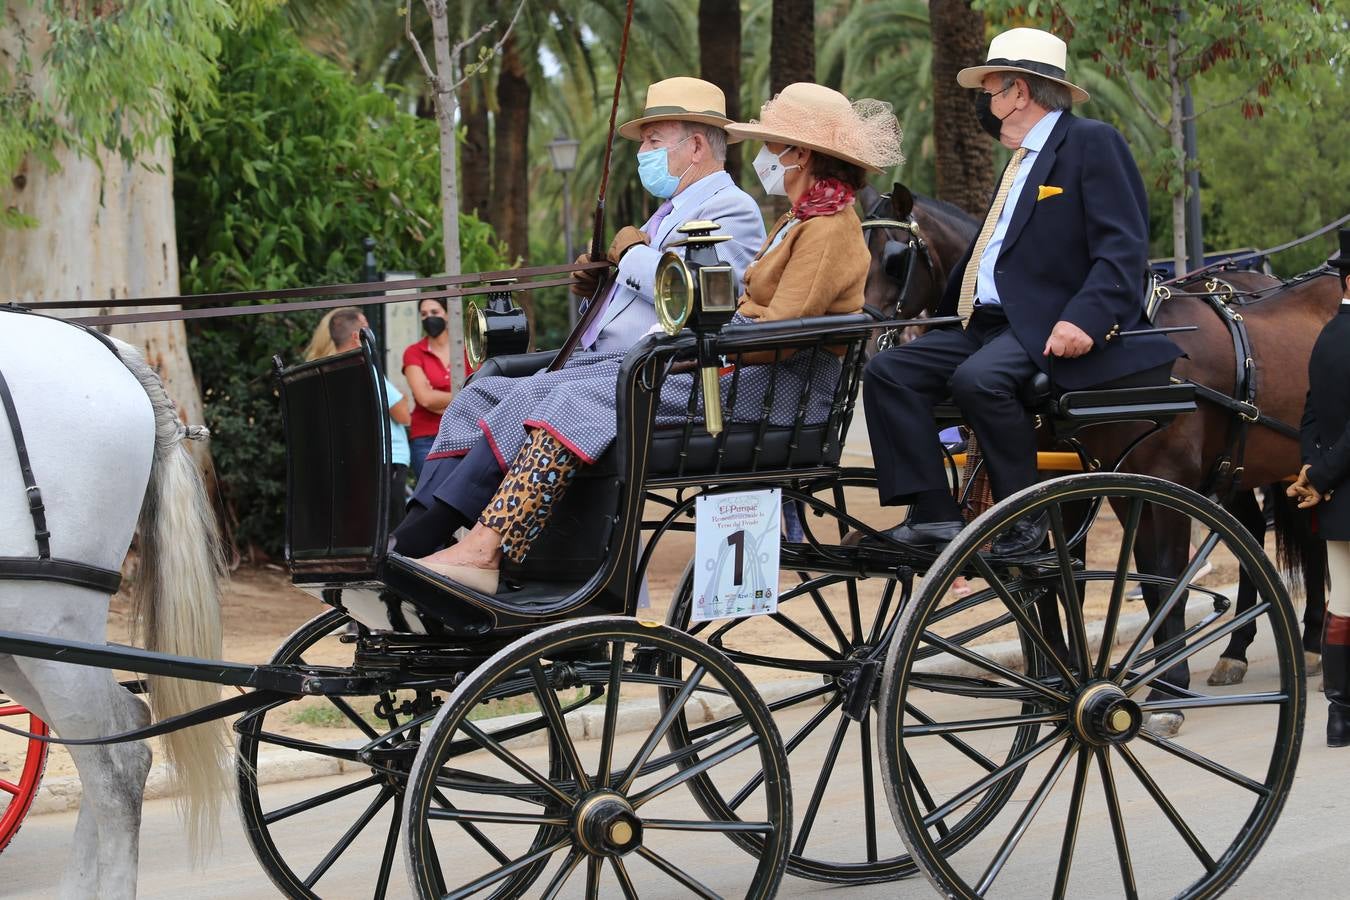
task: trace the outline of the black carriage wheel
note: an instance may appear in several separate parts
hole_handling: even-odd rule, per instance
[[[896,824],[920,867],[944,896],[981,897],[997,891],[1058,898],[1105,891],[1126,896],[1210,897],[1219,894],[1247,866],[1270,832],[1292,784],[1304,713],[1301,646],[1295,616],[1281,579],[1262,550],[1233,517],[1205,498],[1158,478],[1091,472],[1040,483],[1000,503],[970,524],[933,564],[921,590],[905,612],[887,660],[880,711],[887,793]],[[1235,629],[1262,619],[1272,648],[1246,686],[1207,689],[1184,669]],[[941,827],[960,810],[1014,776],[1023,779],[1018,799],[963,848],[943,848]],[[951,735],[990,741],[1032,724],[1040,730],[1034,744],[993,770],[963,767],[935,745]],[[1205,534],[1178,576],[1164,576],[1151,560],[1146,523],[1163,515],[1185,516]],[[1211,556],[1236,581],[1235,567],[1251,577],[1259,595],[1253,610],[1234,615],[1225,595],[1193,584],[1195,574]],[[1017,560],[992,558],[987,550],[1019,517],[1045,514],[1051,532],[1042,550]],[[1066,509],[1088,500],[1095,509],[1085,563],[1079,563]],[[983,579],[987,587],[956,616],[948,589],[958,575]],[[1151,715],[1189,715],[1180,738],[1151,731]],[[1127,608],[1125,594],[1138,583],[1149,588],[1147,610]],[[933,716],[920,720],[908,712],[920,698]],[[923,775],[928,792],[919,791],[915,772]]]
[[[411,775],[404,813],[405,859],[419,897],[475,896],[528,866],[544,866],[539,895],[552,898],[566,887],[590,897],[640,894],[716,897],[732,891],[750,898],[771,898],[781,880],[790,837],[791,810],[785,753],[770,713],[746,677],[720,653],[665,626],[609,617],[559,623],[517,640],[473,671],[448,699],[426,735]],[[697,774],[682,767],[683,754],[659,751],[676,714],[684,704],[730,703],[726,724],[702,742],[704,768],[732,767],[765,774],[766,791],[753,816],[730,821],[701,816],[682,789]],[[531,749],[502,739],[471,721],[470,713],[486,701],[517,702],[550,720],[563,763],[564,777],[551,779],[533,758]],[[709,883],[705,862],[723,846],[723,834],[742,830],[762,836],[765,851],[729,884]],[[487,854],[469,844],[453,826],[463,823],[478,826],[501,854]],[[600,687],[593,701],[563,720],[559,706],[571,691]],[[662,674],[672,656],[682,660],[690,674],[678,681]],[[668,711],[658,708],[653,694],[662,687],[675,691],[676,701]],[[494,791],[475,790],[465,782],[468,769],[497,786]],[[543,847],[527,839],[538,828],[551,829]]]
[[[277,722],[301,709],[288,701],[241,718],[235,725],[238,736],[237,784],[245,833],[263,869],[285,895],[298,898],[353,896],[380,898],[403,893],[394,873],[406,780],[425,724],[432,718],[441,695],[424,690],[387,693],[371,715],[361,715],[359,698],[325,697],[304,709],[316,719],[347,727],[332,740],[299,739],[276,732]],[[359,776],[335,786],[326,778],[311,796],[299,801],[270,801],[267,786],[258,779],[259,752],[289,751],[294,765],[328,764],[344,773],[358,772]],[[272,656],[272,665],[292,665],[305,662],[304,654],[322,640],[344,629],[350,620],[345,612],[334,609],[322,613],[295,631]],[[349,825],[337,840],[326,846],[314,842],[311,826],[330,827],[335,818]],[[359,870],[337,872],[339,861],[348,853],[361,858]],[[522,872],[509,883],[519,888],[539,873]],[[353,727],[362,737],[352,738]]]
[[[669,609],[667,623],[709,642],[738,665],[774,669],[786,689],[767,701],[777,715],[810,715],[788,727],[781,724],[789,763],[816,750],[824,755],[824,765],[806,767],[796,773],[794,844],[788,863],[788,874],[828,883],[862,884],[892,881],[918,871],[879,798],[884,771],[873,736],[881,669],[901,611],[908,598],[907,586],[894,579],[875,579],[883,585],[874,608],[863,600],[860,578],[795,573],[798,584],[780,593],[777,615],[769,619],[797,646],[781,655],[764,652],[746,632],[756,618],[726,619],[690,624],[694,574],[687,568]],[[733,819],[739,806],[759,788],[758,778],[735,785],[716,785],[706,773],[691,781],[691,789],[708,815]],[[1015,778],[989,793],[948,829],[943,846],[952,846],[973,836],[1002,806],[1016,786]],[[835,819],[863,829],[861,839],[851,843],[857,852],[843,859],[831,848],[813,849],[812,834],[831,836],[831,829],[818,815],[823,808],[835,808]],[[691,727],[682,715],[670,730],[672,749],[696,743],[711,726]],[[1004,756],[1017,754],[1034,742],[1035,726],[1018,729]],[[760,840],[753,834],[733,833],[728,836],[750,854],[760,853]],[[975,752],[956,737],[951,746],[959,752]],[[800,679],[801,689],[791,689],[789,679]],[[926,790],[920,777],[916,788]],[[697,763],[696,753],[686,765]]]

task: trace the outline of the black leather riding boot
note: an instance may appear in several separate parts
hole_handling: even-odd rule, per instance
[[[1325,619],[1325,628],[1323,642],[1323,674],[1325,695],[1330,705],[1328,716],[1327,737],[1328,747],[1350,747],[1350,617],[1340,616],[1327,612]]]

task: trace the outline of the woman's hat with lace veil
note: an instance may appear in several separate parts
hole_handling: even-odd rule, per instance
[[[861,167],[871,172],[880,172],[903,162],[900,128],[889,103],[872,99],[851,102],[841,93],[814,83],[801,82],[789,85],[762,106],[759,120],[725,125],[727,132],[735,138],[787,144],[812,150]]]

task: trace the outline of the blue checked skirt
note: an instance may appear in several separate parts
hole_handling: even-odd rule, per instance
[[[497,376],[472,379],[444,412],[430,458],[462,455],[486,435],[503,469],[509,467],[527,439],[527,429],[542,428],[576,453],[587,463],[594,463],[612,444],[616,435],[616,386],[624,353],[576,353],[561,370],[516,378]],[[737,380],[735,409],[731,409],[728,396],[733,376],[729,372],[720,378],[725,422],[758,422],[763,418],[765,397],[772,383],[773,396],[769,424],[788,427],[796,421],[805,385],[809,380],[805,424],[819,424],[827,419],[842,364],[832,354],[803,352],[779,364],[741,367]],[[685,423],[694,373],[671,374],[663,384],[656,416],[656,426],[676,426]]]

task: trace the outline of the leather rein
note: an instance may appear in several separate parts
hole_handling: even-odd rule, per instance
[[[909,245],[917,251],[925,266],[931,279],[936,279],[936,270],[929,246],[913,213],[903,220],[891,217],[878,216],[877,211],[883,203],[890,203],[891,193],[880,194],[878,202],[861,223],[864,236],[870,251],[871,236],[868,232],[875,229],[899,229],[909,233]],[[877,338],[877,351],[888,349],[894,344],[896,331],[892,329],[879,334]],[[880,310],[864,305],[863,312],[877,321],[884,321],[895,316],[887,316]],[[897,303],[897,313],[904,296],[904,285],[900,284],[901,293]],[[890,273],[886,273],[892,280],[896,280]]]

